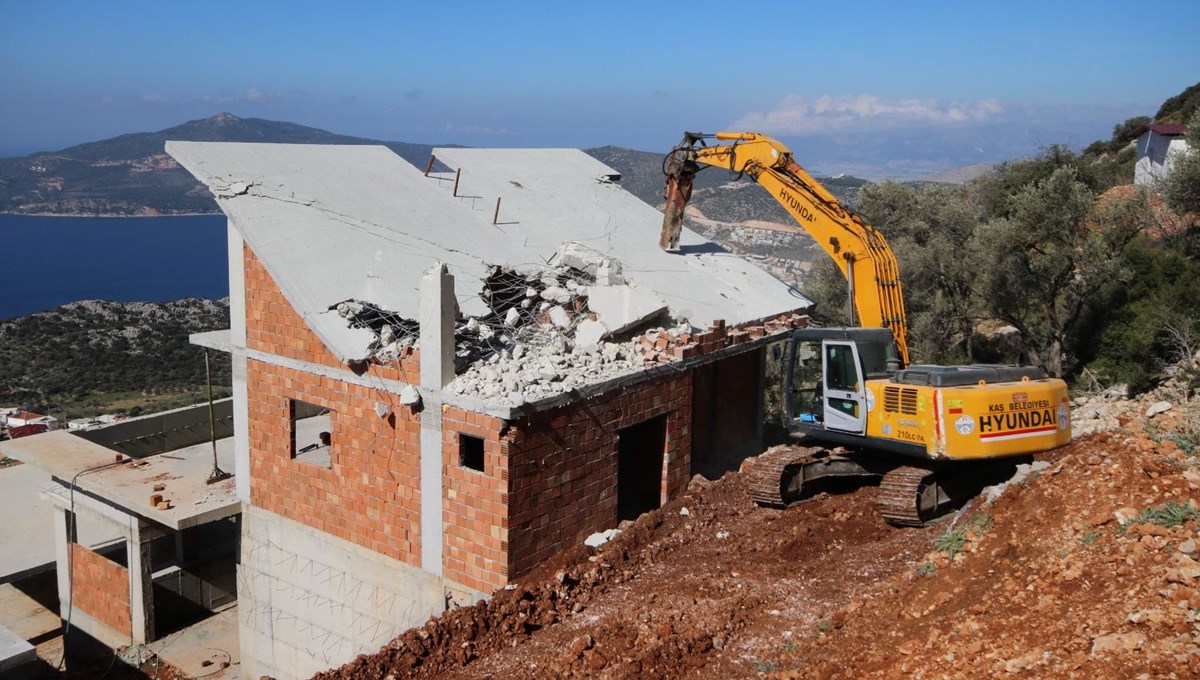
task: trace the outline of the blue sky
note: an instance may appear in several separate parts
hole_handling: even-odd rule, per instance
[[[1113,126],[1131,115],[1153,115],[1162,100],[1200,80],[1200,2],[1181,0],[1144,6],[1123,2],[759,2],[429,2],[39,2],[0,0],[0,156],[50,150],[130,132],[157,130],[221,112],[295,122],[340,133],[388,140],[490,146],[623,146],[656,151],[670,147],[684,130],[755,129],[787,141],[801,163],[818,172],[909,177],[964,164],[1024,157],[1053,142],[1079,147],[1110,134]]]

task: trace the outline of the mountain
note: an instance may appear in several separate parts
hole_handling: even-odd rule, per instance
[[[155,132],[128,134],[52,152],[42,152],[23,157],[0,159],[0,212],[31,214],[113,215],[152,215],[220,212],[207,190],[163,151],[166,140],[319,144],[369,144],[386,146],[417,167],[424,167],[435,145],[392,142],[342,135],[298,124],[221,114]],[[605,146],[585,151],[623,174],[623,187],[654,206],[661,202],[662,154]],[[727,173],[712,169],[697,176],[696,207],[706,214],[717,211],[706,205],[730,179]],[[754,201],[764,212],[750,206],[749,214],[761,219],[789,219],[765,193]],[[747,205],[733,209],[734,213],[745,214]]]
[[[128,134],[101,141],[86,143],[56,152],[42,152],[19,158],[0,159],[0,212],[31,214],[113,215],[159,215],[220,212],[208,191],[164,152],[165,140],[326,144],[376,144],[386,146],[418,167],[426,162],[433,146],[350,137],[296,124],[219,113],[209,118],[192,121],[157,132]]]

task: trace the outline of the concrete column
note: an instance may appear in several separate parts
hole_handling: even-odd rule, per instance
[[[440,389],[454,379],[454,323],[458,313],[454,287],[454,279],[444,264],[439,262],[425,273],[421,284],[420,303],[420,375],[422,387]]]
[[[249,412],[248,404],[246,342],[245,268],[244,244],[239,231],[231,223],[227,227],[231,333],[232,355],[232,388],[234,431],[234,470],[226,471],[235,473],[235,487],[238,498],[244,504],[250,504],[249,446],[248,426]]]
[[[152,589],[150,541],[144,539],[140,520],[132,519],[126,535],[130,596],[131,631],[133,642],[144,644],[155,640],[155,628]]]
[[[454,378],[454,322],[457,316],[457,305],[454,293],[454,280],[443,263],[437,263],[422,278],[420,308],[420,375],[424,408],[420,415],[421,552],[423,570],[438,576],[442,576],[443,526],[443,488],[442,417],[440,389]]]
[[[74,515],[65,508],[54,505],[54,521],[57,579],[60,604],[60,618],[67,619],[71,606],[72,594],[70,586],[69,561],[69,552],[71,548],[71,539],[75,532],[73,527]]]

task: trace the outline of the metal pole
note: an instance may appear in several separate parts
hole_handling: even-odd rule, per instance
[[[461,168],[456,170],[455,181],[453,191],[453,196],[457,198],[458,194],[459,183],[461,172]]]
[[[436,157],[431,154],[431,156],[424,171],[424,176],[428,177],[428,176],[431,171],[435,161]]]
[[[501,199],[502,198],[498,197],[496,203],[495,211],[493,219],[493,225],[496,225],[498,222],[498,218],[500,207]]]
[[[210,439],[212,450],[213,468],[207,480],[208,485],[231,478],[232,475],[220,469],[218,462],[215,429],[215,421],[209,352],[206,347],[204,352],[208,401],[208,410],[210,429]]]

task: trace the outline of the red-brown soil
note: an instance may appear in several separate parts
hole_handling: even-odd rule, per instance
[[[575,548],[486,603],[453,611],[400,637],[380,651],[317,678],[724,677],[823,678],[1077,677],[1081,678],[1200,677],[1200,567],[1196,518],[1172,527],[1135,521],[1140,512],[1173,503],[1195,510],[1200,475],[1197,460],[1162,435],[1181,424],[1180,408],[1156,418],[1148,434],[1136,403],[1121,416],[1122,429],[1082,437],[1067,447],[1042,457],[1051,466],[1008,488],[989,506],[981,496],[950,518],[922,529],[893,529],[874,513],[875,487],[816,499],[784,511],[761,509],[751,502],[742,476],[734,472],[711,484],[697,480],[683,497],[625,527],[623,534],[599,549]],[[966,538],[953,560],[933,542],[958,532]]]

